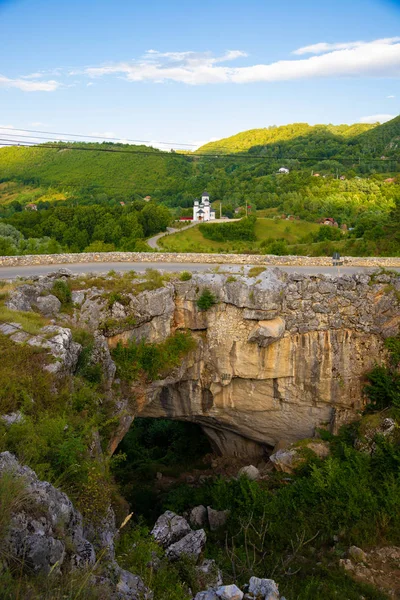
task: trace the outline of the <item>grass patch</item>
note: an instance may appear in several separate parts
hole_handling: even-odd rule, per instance
[[[266,270],[264,267],[256,267],[258,266],[250,268],[248,275],[250,277],[256,277],[262,273]]]
[[[41,329],[45,326],[49,324],[49,319],[37,313],[33,312],[15,311],[8,308],[0,303],[0,323],[15,322],[21,325],[23,330],[32,335],[36,335],[40,333]]]
[[[159,240],[159,245],[163,247],[166,251],[175,252],[185,252],[226,253],[260,253],[260,244],[267,241],[269,243],[276,240],[282,239],[289,244],[298,244],[305,237],[311,233],[317,232],[321,226],[315,223],[311,223],[306,221],[288,221],[279,219],[263,218],[257,218],[254,230],[256,239],[255,241],[236,240],[226,241],[215,241],[204,237],[199,226],[195,226],[187,230],[166,236]],[[209,228],[214,227],[218,224],[209,224]],[[235,225],[227,223],[227,227]]]

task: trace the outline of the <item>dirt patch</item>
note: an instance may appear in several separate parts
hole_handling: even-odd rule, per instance
[[[365,553],[360,562],[352,558],[342,559],[340,562],[341,566],[346,570],[351,577],[358,581],[371,584],[380,590],[386,592],[390,598],[400,599],[400,547],[391,546],[387,547],[377,548]]]

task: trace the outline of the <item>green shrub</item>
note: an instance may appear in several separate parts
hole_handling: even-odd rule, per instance
[[[217,303],[217,300],[214,294],[207,288],[205,288],[202,292],[196,303],[198,308],[202,311],[206,311],[207,310]]]
[[[192,275],[191,273],[187,271],[184,271],[180,274],[179,279],[182,281],[188,281],[192,279]]]
[[[120,342],[112,352],[112,356],[116,363],[118,376],[127,381],[131,381],[137,379],[141,373],[145,374],[148,380],[153,380],[158,379],[163,373],[179,365],[182,357],[195,347],[195,342],[190,333],[178,331],[163,342],[159,344],[146,344],[144,340],[137,342],[133,341],[127,346],[123,346]]]
[[[67,282],[62,280],[56,280],[52,286],[51,293],[57,297],[61,303],[64,308],[71,306],[72,302],[72,295],[71,290]]]
[[[387,407],[392,406],[400,408],[400,374],[399,370],[400,360],[400,337],[393,337],[385,339],[385,345],[389,352],[389,358],[387,366],[377,364],[368,375],[368,383],[365,387],[364,390],[370,402],[368,410],[381,410]]]

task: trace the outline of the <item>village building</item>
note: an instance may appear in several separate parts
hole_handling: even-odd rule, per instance
[[[33,203],[29,203],[25,206],[25,210],[29,210],[36,211],[38,210],[37,205]]]
[[[286,167],[281,167],[278,172],[279,173],[283,174],[287,174],[289,173],[289,169],[285,168]]]
[[[209,194],[205,190],[201,197],[201,201],[197,200],[197,198],[194,202],[193,213],[193,221],[209,221],[215,219],[215,213],[212,209],[209,198]]]

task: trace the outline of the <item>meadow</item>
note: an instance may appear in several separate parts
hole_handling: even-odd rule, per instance
[[[304,221],[290,221],[278,219],[262,218],[258,218],[255,225],[255,232],[257,240],[253,242],[239,240],[219,242],[205,238],[198,226],[189,229],[178,233],[165,236],[160,240],[159,244],[164,250],[172,252],[192,252],[225,253],[258,252],[262,251],[260,245],[264,242],[283,240],[288,244],[299,244],[308,234],[318,232],[321,226],[317,224]]]

